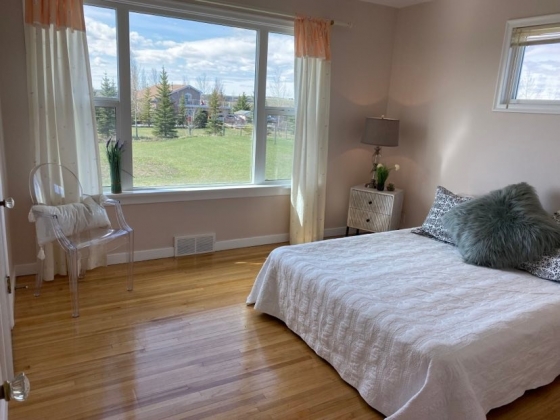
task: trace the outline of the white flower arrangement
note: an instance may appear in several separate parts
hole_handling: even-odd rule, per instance
[[[385,184],[386,181],[389,175],[392,170],[398,171],[400,169],[400,165],[396,164],[392,167],[388,168],[386,167],[382,164],[378,164],[377,167],[376,171],[377,177],[377,183],[380,184]]]

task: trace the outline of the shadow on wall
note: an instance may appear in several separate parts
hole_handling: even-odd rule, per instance
[[[440,177],[442,169],[442,157],[439,151],[430,142],[430,134],[428,128],[430,107],[427,103],[411,105],[395,104],[395,112],[391,113],[391,118],[396,118],[400,120],[400,133],[399,146],[393,150],[384,149],[384,153],[389,164],[399,163],[401,167],[400,171],[391,176],[396,186],[405,189],[405,195],[403,212],[406,216],[400,228],[404,228],[421,225],[431,206],[436,185]]]
[[[334,228],[346,225],[349,191],[352,186],[368,182],[371,177],[371,155],[374,150],[361,143],[366,117],[370,116],[381,115],[385,112],[387,97],[382,97],[374,102],[364,103],[357,102],[358,99],[349,97],[349,93],[341,90],[336,91],[332,90],[331,95],[327,181],[325,227]]]

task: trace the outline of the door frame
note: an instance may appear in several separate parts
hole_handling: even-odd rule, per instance
[[[14,279],[12,275],[9,247],[6,230],[6,208],[0,205],[0,383],[10,379],[14,377],[11,331],[14,317],[13,312],[13,297],[14,293],[8,294],[8,289],[6,281],[8,276],[10,276],[11,290],[14,291],[13,284]],[[7,196],[6,185],[6,171],[2,119],[1,100],[0,102],[0,200],[4,200]],[[8,416],[8,403],[4,400],[0,400],[0,420],[7,420]]]

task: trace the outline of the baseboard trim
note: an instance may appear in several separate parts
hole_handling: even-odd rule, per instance
[[[275,235],[271,235],[256,237],[233,239],[235,240],[216,241],[215,246],[215,251],[219,251],[233,249],[249,247],[270,244],[286,242],[290,239],[288,234],[277,234]]]
[[[325,229],[324,233],[324,237],[328,238],[329,237],[340,236],[344,236],[346,233],[346,227],[339,227],[337,228],[333,228]]]
[[[279,234],[229,240],[215,242],[215,251],[219,251],[285,242],[289,242],[289,233]],[[174,256],[174,247],[166,247],[157,249],[134,251],[134,261],[141,261],[165,258],[169,258]],[[15,273],[16,277],[36,274],[37,270],[36,263],[15,265]],[[123,252],[121,253],[109,254],[107,257],[107,264],[110,265],[124,263],[127,261],[127,253]],[[324,236],[326,237],[341,236],[345,234],[346,227],[325,229]]]
[[[16,278],[20,276],[34,275],[38,272],[37,271],[36,263],[30,263],[26,264],[16,265],[14,268]]]
[[[157,249],[134,251],[134,261],[142,261],[165,258],[174,257],[174,247],[166,247]],[[109,254],[107,257],[107,265],[121,264],[127,262],[128,258],[127,253],[123,252],[121,253]]]

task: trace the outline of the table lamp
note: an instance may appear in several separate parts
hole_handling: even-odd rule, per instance
[[[383,116],[379,118],[375,117],[370,117],[366,118],[365,130],[361,142],[365,144],[375,145],[375,149],[372,158],[372,177],[371,182],[366,185],[367,187],[374,188],[376,187],[376,172],[381,156],[381,147],[394,147],[398,146],[399,138],[399,120],[386,118]]]

